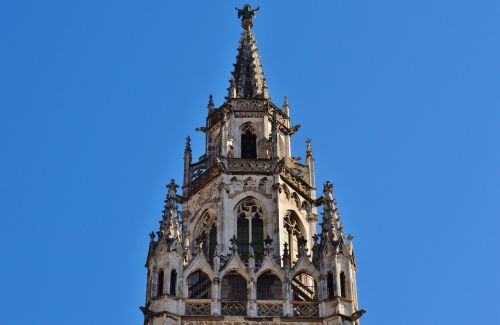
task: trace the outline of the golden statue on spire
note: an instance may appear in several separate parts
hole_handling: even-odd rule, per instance
[[[248,29],[253,27],[253,18],[258,10],[261,8],[259,7],[255,8],[257,9],[252,9],[250,5],[249,4],[245,4],[242,9],[236,8],[235,8],[238,12],[238,18],[242,18],[242,26],[244,29]]]

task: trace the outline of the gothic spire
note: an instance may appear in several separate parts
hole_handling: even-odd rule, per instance
[[[340,221],[339,213],[337,209],[335,200],[333,194],[333,184],[328,181],[324,183],[323,196],[323,226],[322,232],[323,238],[326,237],[332,240],[337,240],[340,244],[345,238],[345,236],[342,225]]]
[[[284,98],[283,107],[284,108],[282,108],[286,116],[289,116],[289,107],[288,98],[286,95]]]
[[[258,9],[252,10],[250,5],[245,5],[242,9],[238,9],[238,17],[242,17],[242,26],[244,30],[241,34],[236,60],[230,81],[229,94],[229,98],[268,98],[268,89],[259,56],[254,35],[251,28],[253,27],[253,17]]]
[[[214,105],[213,96],[211,93],[209,96],[209,101],[207,107],[209,111],[209,113],[213,112],[214,108]]]
[[[184,154],[184,168],[183,187],[183,191],[187,191],[187,186],[190,180],[190,168],[192,161],[192,152],[190,142],[190,138],[188,135],[186,138],[186,142]],[[183,194],[187,194],[187,192],[186,193]]]
[[[164,209],[163,212],[163,218],[160,229],[160,233],[167,233],[167,238],[171,239],[176,238],[180,236],[179,229],[180,227],[178,221],[178,208],[176,190],[179,186],[175,182],[173,178],[167,186],[166,186],[168,191],[166,196]]]

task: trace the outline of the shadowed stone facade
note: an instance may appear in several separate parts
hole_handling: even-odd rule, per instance
[[[280,108],[271,101],[252,29],[255,12],[247,5],[237,13],[242,17],[242,32],[227,97],[220,107],[215,107],[212,96],[209,101],[205,126],[196,129],[205,134],[206,143],[205,152],[197,161],[193,161],[189,136],[186,140],[182,196],[173,179],[167,186],[168,190],[159,231],[150,233],[150,245],[146,263],[147,273],[146,303],[142,308],[145,325],[183,324],[187,325],[236,324],[313,324],[358,325],[364,310],[359,310],[356,285],[356,268],[352,236],[345,236],[335,204],[332,183],[325,182],[321,196],[317,197],[312,146],[309,139],[306,144],[305,160],[291,156],[292,136],[301,125],[293,126],[290,117],[290,109],[287,98]],[[322,208],[321,231],[317,233],[318,207]]]

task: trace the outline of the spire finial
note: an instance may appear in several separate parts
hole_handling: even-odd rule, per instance
[[[209,101],[207,107],[210,113],[211,112],[214,110],[214,105],[213,96],[211,93],[209,96]]]
[[[312,142],[310,138],[307,138],[306,141],[306,156],[312,156]]]
[[[259,10],[260,8],[261,7],[256,7],[258,8],[252,10],[251,6],[249,4],[245,4],[242,9],[236,8],[235,8],[238,12],[238,18],[241,18],[242,22],[242,27],[246,30],[251,29],[253,26],[253,17],[255,16],[255,12]]]
[[[190,152],[191,152],[190,137],[191,136],[187,136],[186,139],[185,149],[185,153]]]
[[[289,116],[289,108],[288,97],[286,96],[284,96],[283,106],[282,110],[283,108],[284,113],[288,116]]]

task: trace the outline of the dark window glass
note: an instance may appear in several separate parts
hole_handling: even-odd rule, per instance
[[[341,295],[342,297],[346,297],[345,275],[344,272],[341,272],[340,275],[340,279]]]
[[[252,244],[254,251],[256,260],[260,260],[262,257],[264,248],[263,241],[264,237],[263,230],[263,219],[254,217],[252,220]]]
[[[157,285],[158,283],[157,290],[157,296],[159,296],[163,295],[164,279],[164,271],[162,270],[161,269],[158,273],[158,280]]]
[[[327,277],[327,281],[328,297],[330,298],[334,298],[335,296],[335,285],[333,275],[331,272],[328,272]]]
[[[247,301],[247,282],[242,276],[235,272],[231,272],[222,279],[221,284],[221,300],[242,301]]]
[[[257,299],[262,300],[282,300],[282,284],[279,278],[271,273],[270,272],[266,272],[258,278],[257,283]]]
[[[239,217],[237,223],[237,232],[238,246],[238,250],[239,254],[243,261],[246,261],[248,257],[249,247],[249,221],[243,217]]]
[[[214,259],[217,242],[217,227],[214,225],[213,225],[209,233],[208,240],[208,244],[207,242],[208,248],[208,258],[211,265],[213,265],[213,259]]]
[[[246,133],[241,135],[241,158],[251,158],[255,159],[257,157],[256,142],[256,135],[251,133],[252,132],[248,131]]]
[[[170,279],[170,295],[176,295],[177,276],[177,273],[175,269],[174,268],[171,272]]]
[[[210,280],[206,274],[200,271],[196,271],[187,278],[188,293],[189,299],[210,299],[211,295],[211,284]]]

